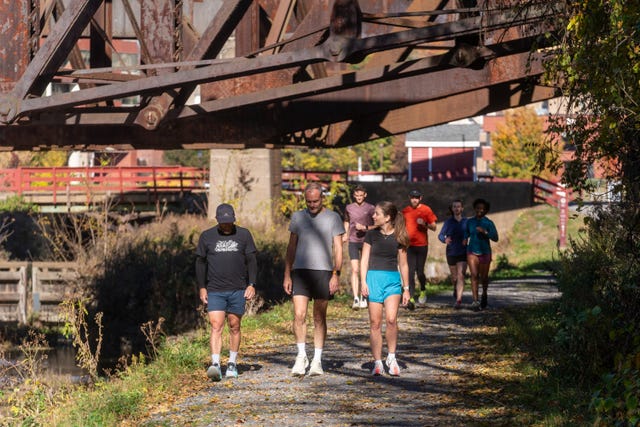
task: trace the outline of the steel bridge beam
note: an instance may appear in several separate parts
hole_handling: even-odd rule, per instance
[[[2,149],[121,147],[169,148],[225,146],[274,147],[289,145],[320,146],[344,146],[468,116],[467,111],[479,114],[554,96],[554,90],[541,88],[537,81],[542,69],[537,63],[530,67],[528,51],[545,31],[554,2],[527,8],[516,7],[506,10],[491,10],[498,2],[479,2],[477,9],[443,10],[449,2],[414,1],[407,12],[421,11],[421,19],[410,13],[405,14],[360,12],[356,1],[338,0],[329,19],[331,1],[259,1],[262,12],[269,11],[274,25],[266,36],[268,44],[245,58],[213,59],[252,2],[248,0],[226,1],[191,51],[180,56],[178,62],[167,62],[169,48],[156,47],[152,54],[165,62],[136,67],[142,74],[136,77],[113,68],[60,72],[61,66],[100,5],[101,1],[74,0],[67,8],[11,92],[0,99],[0,145]],[[153,0],[141,13],[148,21],[142,25],[143,46],[154,40],[147,35],[158,12],[165,17],[169,0]],[[83,88],[77,92],[41,97],[45,84],[53,79],[80,82]],[[360,38],[358,34],[360,21],[393,23],[401,28]],[[203,84],[204,101],[195,106],[185,106],[186,98],[197,84]],[[138,107],[117,107],[117,99],[140,94],[144,102]],[[372,58],[360,70],[346,71],[345,63],[356,63],[368,56]],[[283,40],[286,26],[294,27],[291,38]],[[376,0],[361,0],[361,5],[378,4]],[[332,66],[329,73],[324,65],[331,62],[344,65]],[[477,39],[483,42],[476,45],[464,44]],[[515,100],[510,90],[522,95]],[[344,5],[352,12],[339,12]],[[411,59],[418,52],[424,59]],[[424,10],[427,3],[434,10]]]
[[[349,89],[340,93],[316,94],[291,101],[247,106],[240,115],[233,110],[207,112],[208,103],[191,107],[199,111],[187,114],[180,120],[171,121],[175,126],[164,128],[162,132],[148,132],[135,125],[121,126],[118,122],[127,120],[123,115],[111,125],[106,125],[99,120],[92,120],[85,114],[67,118],[72,125],[58,125],[55,120],[38,127],[34,136],[20,135],[20,126],[6,127],[0,135],[0,145],[16,140],[24,150],[32,146],[47,146],[61,140],[74,142],[63,147],[76,149],[109,146],[116,148],[141,148],[151,146],[158,148],[199,148],[223,146],[244,147],[272,147],[292,145],[322,146],[328,136],[322,128],[330,124],[340,124],[343,128],[348,120],[354,121],[346,127],[350,130],[335,144],[342,146],[386,136],[399,134],[422,127],[422,123],[433,125],[456,119],[522,105],[553,97],[555,90],[536,85],[534,76],[542,72],[539,61],[531,62],[527,52],[515,55],[496,58],[481,70],[465,69],[443,70],[426,74],[408,74],[402,78]],[[384,95],[394,88],[407,89],[402,97],[390,98]]]

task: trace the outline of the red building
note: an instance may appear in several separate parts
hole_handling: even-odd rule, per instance
[[[475,181],[479,179],[477,167],[477,159],[482,156],[482,150],[480,138],[482,133],[482,123],[475,119],[466,119],[447,124],[421,129],[407,133],[405,145],[408,149],[408,160],[409,166],[408,177],[409,181]]]

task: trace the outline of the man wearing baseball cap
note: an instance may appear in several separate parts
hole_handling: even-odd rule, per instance
[[[238,378],[237,359],[241,336],[241,318],[245,311],[245,301],[255,297],[255,285],[257,274],[256,246],[249,230],[234,224],[236,220],[234,210],[231,205],[223,203],[218,206],[216,212],[217,226],[205,230],[200,237],[196,252],[196,273],[200,300],[207,306],[208,316],[211,325],[210,344],[212,365],[207,369],[207,376],[214,381],[219,381],[222,377],[220,365],[220,356],[222,345],[222,333],[226,319],[229,330],[229,358],[225,375],[229,378]]]
[[[426,302],[426,276],[424,270],[428,252],[428,230],[436,231],[436,226],[437,218],[429,206],[422,203],[422,193],[418,190],[414,189],[409,192],[409,198],[410,202],[408,206],[404,208],[402,212],[404,216],[407,230],[410,238],[410,242],[407,252],[407,256],[409,268],[409,289],[411,297],[408,306],[411,310],[415,308],[415,275],[417,274],[420,285],[420,292],[418,296],[418,303],[423,306]]]

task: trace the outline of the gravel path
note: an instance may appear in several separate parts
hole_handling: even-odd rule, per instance
[[[289,374],[295,355],[295,345],[275,349],[266,344],[257,358],[241,354],[238,379],[213,383],[204,392],[176,404],[171,412],[154,415],[146,425],[233,426],[310,426],[314,425],[337,426],[444,426],[467,425],[509,425],[506,419],[487,419],[482,398],[475,404],[469,404],[470,390],[461,390],[458,381],[461,375],[476,369],[473,348],[469,344],[479,328],[492,324],[505,306],[522,305],[547,301],[559,295],[549,276],[526,280],[492,282],[489,289],[489,308],[481,313],[468,310],[469,300],[465,300],[465,309],[452,310],[452,294],[435,296],[429,300],[426,307],[410,311],[402,309],[399,317],[400,333],[397,355],[402,371],[400,377],[371,377],[370,372],[372,366],[368,343],[368,319],[366,310],[354,311],[352,318],[341,320],[329,319],[329,330],[323,358],[324,376],[296,378]]]

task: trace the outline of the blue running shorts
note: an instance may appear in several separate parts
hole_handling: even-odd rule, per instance
[[[392,295],[402,295],[402,285],[400,273],[397,271],[369,270],[367,273],[366,280],[369,290],[369,302],[384,303],[385,299]]]
[[[208,311],[222,311],[242,316],[245,312],[245,307],[246,303],[244,295],[246,290],[235,290],[233,291],[222,291],[208,292]]]

